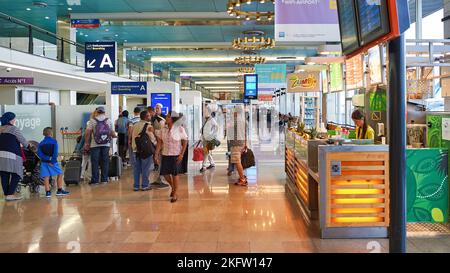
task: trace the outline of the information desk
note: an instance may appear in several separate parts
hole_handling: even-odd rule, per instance
[[[320,197],[319,206],[321,238],[384,238],[388,236],[389,216],[389,154],[387,145],[345,145],[341,146],[323,145],[319,147],[319,179]]]

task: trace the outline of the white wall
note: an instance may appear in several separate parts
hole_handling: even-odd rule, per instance
[[[126,106],[127,104],[127,109],[125,110],[128,110],[131,115],[134,109],[138,104],[142,104],[143,102],[143,98],[139,98],[127,97],[127,101]]]
[[[16,95],[15,86],[0,86],[0,104],[9,105],[15,105],[16,103]]]

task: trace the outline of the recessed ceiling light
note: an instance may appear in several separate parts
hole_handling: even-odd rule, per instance
[[[72,7],[71,9],[70,7],[66,10],[71,11],[72,11]]]
[[[88,34],[86,34],[85,37],[88,37]]]
[[[49,16],[45,16],[45,20],[46,18],[47,20],[51,18]]]
[[[124,42],[129,42],[126,40],[124,40]]]
[[[27,11],[31,11],[31,8],[26,8]]]
[[[106,32],[109,32],[109,29],[105,29]]]
[[[115,37],[118,37],[120,35],[116,34],[115,33]]]

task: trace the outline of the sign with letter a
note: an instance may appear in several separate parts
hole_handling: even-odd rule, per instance
[[[116,42],[85,42],[85,73],[95,73],[116,72]]]

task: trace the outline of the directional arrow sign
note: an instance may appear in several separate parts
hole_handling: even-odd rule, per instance
[[[85,42],[85,73],[97,73],[112,72],[116,72],[116,42]]]

